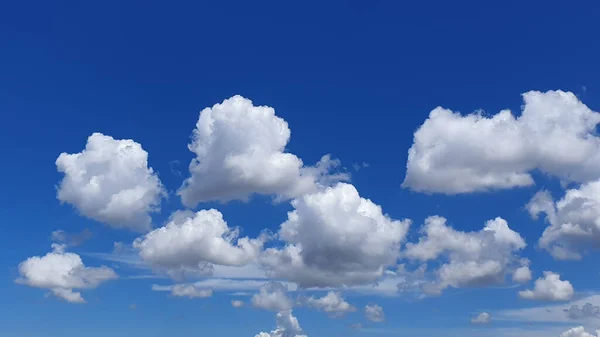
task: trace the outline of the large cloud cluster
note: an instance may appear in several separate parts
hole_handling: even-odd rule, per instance
[[[515,254],[526,246],[525,242],[519,234],[509,228],[507,222],[501,218],[496,218],[487,222],[482,230],[475,232],[464,232],[458,231],[447,225],[445,218],[437,216],[427,217],[421,231],[423,235],[417,243],[408,243],[404,253],[407,258],[424,262],[438,259],[441,255],[449,261],[442,264],[436,271],[437,278],[434,282],[424,285],[423,291],[432,294],[437,294],[447,287],[470,287],[483,286],[502,283],[512,264],[517,260]]]
[[[139,231],[150,230],[152,222],[149,213],[158,211],[161,199],[166,193],[157,175],[148,165],[148,154],[139,144],[130,139],[118,140],[100,133],[94,133],[88,138],[86,147],[82,152],[73,154],[61,153],[56,162],[57,170],[65,175],[59,185],[57,197],[62,202],[71,204],[83,215],[116,228],[123,228]]]
[[[316,167],[305,167],[302,160],[293,154],[284,151],[289,141],[291,133],[286,121],[276,115],[273,108],[266,106],[254,106],[252,101],[238,95],[225,100],[201,111],[189,148],[196,156],[189,165],[191,177],[187,178],[178,193],[181,197],[184,205],[193,208],[200,202],[214,200],[226,201],[238,199],[244,200],[253,194],[275,195],[282,199],[297,197],[305,193],[315,191],[318,185],[327,184],[337,180],[344,180],[349,177],[344,174],[329,174],[330,170],[338,166],[339,162],[326,155]]]
[[[600,120],[600,114],[591,110],[572,93],[560,91],[537,92],[531,91],[523,94],[524,104],[521,116],[515,118],[508,109],[488,118],[482,113],[462,115],[440,107],[433,109],[428,118],[414,134],[414,142],[409,151],[406,175],[403,185],[417,191],[452,194],[534,185],[534,181],[530,173],[534,170],[539,170],[567,182],[585,182],[600,178],[600,171],[597,164],[600,160],[600,139],[596,133],[596,127]]]
[[[271,275],[298,283],[302,287],[310,287],[347,286],[374,282],[383,275],[385,268],[396,264],[399,254],[400,246],[406,235],[410,222],[406,220],[395,220],[383,213],[380,206],[367,199],[361,197],[354,186],[346,183],[339,183],[334,186],[318,192],[304,195],[292,201],[293,211],[289,212],[287,221],[281,224],[278,236],[287,244],[282,248],[270,248],[265,251],[262,257],[263,264],[269,271]]]

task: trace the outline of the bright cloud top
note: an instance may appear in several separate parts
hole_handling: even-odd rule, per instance
[[[325,156],[316,167],[306,167],[300,158],[284,150],[290,138],[291,132],[286,121],[276,115],[273,108],[266,106],[255,106],[249,99],[236,95],[201,111],[193,136],[192,142],[188,147],[196,156],[189,165],[190,175],[178,192],[184,205],[193,209],[199,202],[214,200],[225,201],[238,199],[245,200],[252,194],[275,195],[282,199],[292,198],[315,190],[318,185],[349,179],[346,174],[329,175],[329,171],[339,166],[339,162]]]
[[[383,213],[380,206],[367,199],[362,198],[354,186],[346,183],[339,183],[333,187],[311,194],[305,195],[292,201],[293,211],[289,212],[287,221],[280,225],[279,238],[288,244],[283,248],[271,248],[266,250],[262,257],[262,262],[271,275],[297,283],[302,287],[333,287],[372,283],[383,275],[385,267],[396,264],[399,254],[400,244],[405,238],[410,222],[409,220],[394,220]]]
[[[536,169],[565,181],[584,182],[600,178],[600,171],[596,168],[600,158],[600,139],[596,135],[595,129],[600,120],[600,114],[591,110],[570,92],[556,91],[541,92],[531,91],[523,94],[524,104],[522,115],[516,118],[507,109],[489,118],[479,112],[465,116],[439,107],[433,110],[428,118],[414,134],[414,142],[409,151],[406,177],[403,185],[416,191],[451,194],[510,188],[533,185],[534,181],[530,172]]]
[[[600,179],[582,185],[578,188],[568,190],[562,199],[554,202],[549,192],[545,191],[538,192],[532,199],[527,207],[531,215],[536,218],[543,212],[549,224],[539,241],[540,247],[547,250],[554,258],[562,260],[575,260],[580,259],[583,250],[597,247],[600,242]]]
[[[518,293],[521,298],[531,300],[554,301],[568,301],[574,296],[574,289],[571,283],[566,280],[560,280],[560,275],[550,271],[544,271],[544,276],[535,281],[533,290],[523,290]]]
[[[424,285],[423,290],[429,294],[438,294],[447,287],[470,287],[483,286],[502,283],[512,264],[517,259],[515,253],[526,246],[525,242],[519,234],[508,227],[507,223],[503,218],[498,218],[488,221],[482,230],[475,232],[464,232],[458,231],[447,225],[445,217],[433,216],[427,218],[421,230],[422,236],[417,243],[407,243],[405,253],[407,258],[424,262],[434,260],[444,255],[448,262],[441,265],[436,271],[437,280],[432,283]]]
[[[182,270],[190,269],[192,271],[212,271],[213,265],[242,266],[256,259],[262,249],[262,241],[245,237],[239,239],[239,229],[228,227],[220,212],[214,209],[195,212],[176,212],[167,224],[135,240],[132,247],[138,249],[141,258],[155,268],[165,270],[172,273]]]
[[[80,292],[73,291],[73,289],[90,289],[95,288],[102,283],[117,278],[117,274],[111,269],[107,267],[86,267],[83,263],[79,255],[72,253],[64,252],[65,245],[53,244],[53,251],[41,257],[37,256],[31,257],[20,263],[18,268],[20,276],[15,282],[38,288],[49,289],[54,295],[72,303],[86,303]]]
[[[318,310],[323,311],[332,317],[341,317],[347,313],[356,311],[357,309],[349,303],[342,297],[340,292],[336,292],[330,291],[325,296],[318,298],[312,297],[308,298],[307,302],[308,306],[312,307]]]
[[[560,337],[599,337],[600,335],[600,330],[596,330],[596,334],[586,332],[584,327],[583,326],[579,326],[570,329],[561,334]]]
[[[82,152],[73,154],[61,153],[56,161],[56,165],[59,172],[64,173],[64,177],[59,185],[57,196],[61,202],[72,204],[82,215],[116,228],[122,228],[137,231],[145,231],[150,229],[152,221],[149,214],[159,210],[160,202],[165,192],[157,175],[148,165],[148,154],[139,143],[129,139],[117,140],[99,133],[94,133],[88,138],[86,147]]]
[[[285,310],[277,313],[276,317],[276,321],[277,325],[276,329],[269,333],[261,332],[254,337],[308,337],[304,333],[299,323],[297,318],[293,315],[291,310]]]

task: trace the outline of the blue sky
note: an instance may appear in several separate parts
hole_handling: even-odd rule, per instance
[[[554,336],[580,325],[591,333],[599,326],[596,260],[600,211],[600,144],[596,130],[600,108],[596,34],[597,4],[587,0],[568,6],[560,2],[411,2],[338,0],[325,2],[225,1],[214,4],[106,1],[95,3],[29,1],[3,4],[0,10],[0,98],[2,150],[0,209],[3,223],[0,295],[6,305],[0,307],[0,334],[8,336],[140,336],[253,336],[262,331],[273,337],[319,336]],[[368,319],[365,306],[381,306],[386,319]],[[532,276],[512,278],[518,268]],[[288,324],[292,314],[303,329]],[[232,307],[232,300],[245,302],[241,308]],[[589,336],[574,330],[568,337]]]

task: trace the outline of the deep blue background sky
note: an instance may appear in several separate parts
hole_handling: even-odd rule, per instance
[[[8,336],[82,336],[155,336],[215,335],[229,337],[251,335],[274,325],[271,313],[230,310],[228,300],[218,296],[201,302],[175,300],[150,290],[147,280],[131,280],[103,285],[92,294],[102,300],[82,307],[42,298],[43,291],[13,284],[19,261],[48,251],[50,231],[60,228],[75,231],[90,227],[96,236],[80,251],[110,251],[113,241],[133,239],[132,235],[112,231],[76,215],[69,206],[60,206],[54,194],[60,177],[53,163],[60,152],[79,152],[92,132],[99,131],[117,138],[133,138],[150,154],[149,161],[169,191],[179,188],[192,155],[186,148],[199,111],[237,93],[272,108],[289,123],[293,135],[288,149],[310,165],[329,152],[351,170],[352,164],[367,162],[370,166],[353,174],[353,181],[361,194],[380,204],[394,218],[410,217],[419,225],[427,215],[441,214],[462,230],[479,229],[485,220],[501,215],[527,239],[536,274],[551,264],[581,289],[593,289],[596,279],[578,277],[577,268],[556,262],[532,247],[544,228],[530,220],[522,208],[536,189],[453,197],[419,195],[400,188],[413,133],[432,109],[439,105],[466,113],[481,108],[493,113],[505,108],[519,111],[523,91],[558,89],[574,91],[592,110],[600,110],[600,49],[598,30],[600,4],[594,1],[383,1],[335,0],[327,1],[221,1],[205,2],[113,1],[6,1],[0,5],[0,148],[2,163],[0,167],[0,216],[2,220],[0,298],[11,306],[0,305],[0,334]],[[442,297],[413,304],[397,299],[381,299],[393,329],[410,324],[428,326],[433,311],[439,326],[452,327],[468,324],[469,310],[519,305],[513,290],[452,291]],[[251,235],[266,227],[275,228],[285,217],[286,206],[274,209],[259,198],[249,205],[234,203],[220,207],[230,223],[241,226]],[[299,320],[311,337],[359,334],[344,327],[360,318],[332,322],[321,314],[299,311]],[[181,207],[178,196],[171,196],[158,219]],[[470,305],[457,309],[457,299]],[[238,322],[254,322],[250,328]],[[371,299],[357,298],[359,304]],[[127,307],[136,302],[136,311]]]

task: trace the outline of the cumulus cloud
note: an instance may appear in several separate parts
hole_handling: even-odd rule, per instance
[[[525,283],[529,282],[532,278],[532,273],[529,267],[529,265],[530,261],[526,259],[522,259],[521,262],[521,267],[518,268],[513,272],[512,277],[513,281],[517,283]]]
[[[561,260],[576,260],[581,258],[581,253],[590,248],[597,248],[600,244],[600,179],[582,185],[578,188],[567,190],[563,198],[555,202],[548,191],[539,191],[526,206],[532,217],[536,218],[542,213],[546,215],[546,219],[549,225],[544,231],[539,241],[539,246],[547,251],[555,258]]]
[[[135,240],[132,246],[138,250],[141,258],[155,268],[169,271],[171,275],[175,275],[180,271],[188,269],[195,271],[201,270],[209,274],[213,271],[213,264],[231,266],[242,266],[256,259],[261,250],[263,242],[259,239],[251,239],[247,237],[239,238],[239,229],[228,227],[220,212],[214,209],[195,212],[176,212],[165,226],[154,230]]]
[[[274,311],[281,311],[293,309],[294,303],[291,298],[288,297],[287,293],[288,289],[284,284],[277,282],[268,282],[260,288],[259,293],[253,295],[251,299],[252,305],[257,308]]]
[[[232,300],[231,303],[232,307],[236,308],[240,308],[244,306],[245,303],[243,301],[237,300]]]
[[[483,313],[480,313],[476,316],[471,319],[471,323],[474,324],[486,324],[490,323],[491,319],[491,315],[490,314],[486,312],[481,312]]]
[[[129,139],[117,140],[100,133],[94,133],[88,138],[86,147],[82,152],[71,154],[61,153],[56,162],[57,170],[65,175],[58,187],[57,197],[61,202],[71,204],[83,215],[115,228],[122,228],[137,231],[145,231],[151,229],[151,219],[149,214],[159,210],[161,198],[165,195],[165,191],[157,175],[148,165],[148,154],[139,143]]]
[[[347,313],[356,311],[356,308],[346,301],[342,296],[340,292],[336,292],[330,291],[325,296],[318,298],[312,297],[308,298],[307,302],[308,306],[312,307],[318,310],[323,311],[333,317],[341,317]]]
[[[583,326],[579,326],[570,329],[561,334],[560,337],[599,337],[600,335],[600,330],[596,330],[596,334],[586,332],[584,327]]]
[[[431,111],[429,117],[414,134],[414,142],[408,153],[407,171],[403,186],[422,192],[454,194],[534,185],[530,172],[536,169],[567,182],[585,182],[600,178],[600,171],[596,168],[600,158],[600,140],[596,133],[596,126],[600,121],[600,114],[591,110],[572,93],[560,91],[537,92],[531,91],[523,94],[524,103],[522,114],[516,118],[506,109],[490,118],[479,112],[465,116],[440,107]]]
[[[269,333],[261,332],[254,337],[307,337],[300,326],[297,318],[292,314],[292,310],[285,310],[277,313],[276,318],[277,325],[276,329]]]
[[[372,305],[366,305],[364,309],[366,318],[371,321],[374,322],[383,322],[385,319],[385,315],[382,307],[378,305],[374,304]]]
[[[276,115],[273,108],[266,106],[256,106],[248,99],[237,95],[202,110],[193,133],[193,138],[188,147],[196,156],[189,165],[190,176],[183,184],[178,192],[184,205],[193,209],[199,202],[214,200],[225,201],[238,199],[246,200],[253,194],[274,195],[282,199],[292,198],[316,190],[317,186],[349,178],[348,174],[329,174],[332,170],[339,166],[339,162],[325,155],[315,167],[304,166],[302,160],[293,154],[285,152],[285,148],[289,141],[291,133],[286,121]]]
[[[20,276],[15,282],[33,287],[50,290],[53,295],[72,303],[86,303],[80,292],[73,291],[73,289],[90,289],[95,288],[102,283],[117,278],[117,274],[111,269],[105,266],[97,267],[86,267],[83,263],[80,256],[76,254],[64,251],[65,245],[53,244],[53,251],[41,257],[37,256],[31,257],[20,263],[18,268]]]
[[[442,264],[436,271],[437,280],[422,287],[426,294],[438,294],[447,287],[476,287],[502,283],[515,260],[517,260],[516,253],[527,245],[518,233],[510,229],[506,221],[499,217],[488,221],[482,230],[475,232],[464,232],[458,231],[447,225],[445,217],[431,216],[426,219],[424,225],[421,229],[422,236],[417,243],[407,243],[404,254],[408,259],[423,261],[431,261],[443,256],[448,262]]]
[[[213,294],[213,290],[209,288],[201,288],[194,284],[176,284],[171,289],[171,295],[177,297],[198,298],[202,298],[211,297]]]
[[[334,186],[315,193],[305,195],[292,201],[293,211],[289,212],[287,221],[281,224],[278,235],[286,244],[283,248],[268,248],[262,256],[262,263],[270,275],[297,283],[302,287],[336,287],[372,283],[382,276],[387,266],[395,265],[399,255],[400,246],[406,235],[410,220],[395,220],[383,213],[380,206],[367,199],[361,197],[354,186],[346,183],[340,183]]]
[[[533,290],[523,290],[518,293],[521,298],[531,300],[554,301],[568,301],[574,296],[574,289],[570,282],[566,280],[560,280],[560,274],[549,271],[544,271],[544,276],[535,281]]]

